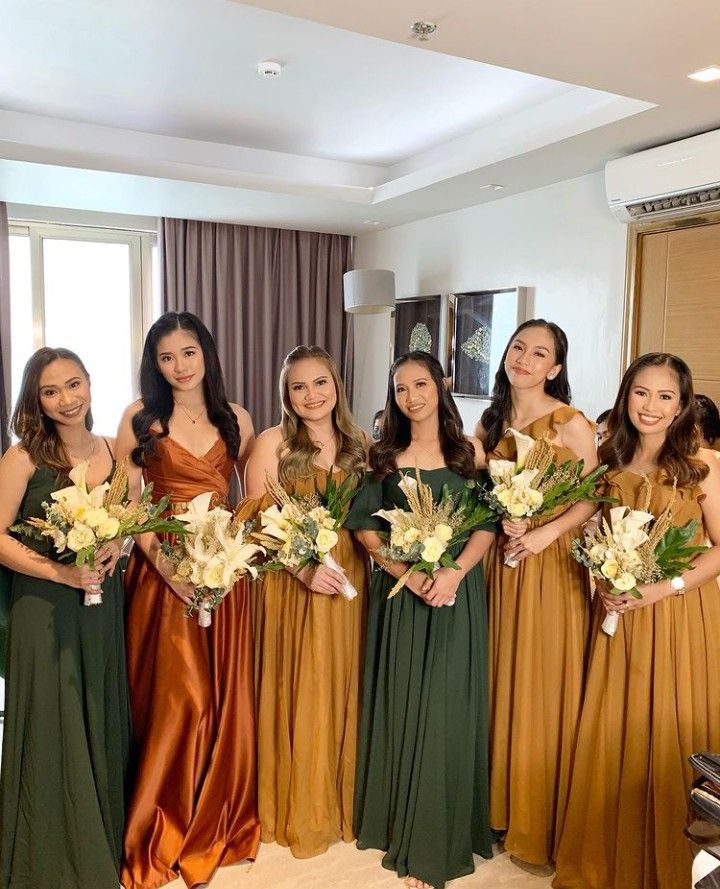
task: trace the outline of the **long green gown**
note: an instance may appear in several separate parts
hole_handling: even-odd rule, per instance
[[[461,581],[454,606],[430,607],[405,587],[389,602],[386,597],[396,580],[376,566],[371,582],[354,816],[358,847],[387,850],[382,864],[402,876],[411,875],[441,889],[446,881],[474,872],[473,852],[491,858],[493,837],[489,826],[488,735],[488,666],[486,593],[481,563]],[[398,485],[399,473],[393,473],[380,482],[367,475],[346,522],[347,528],[386,531],[388,524],[372,514],[382,508],[407,508],[407,500]],[[461,489],[466,480],[446,468],[420,471],[422,480],[430,485],[437,500],[445,483],[453,492]],[[482,527],[494,531],[494,524]]]
[[[130,726],[124,649],[122,584],[119,569],[103,583],[103,605],[84,607],[82,590],[16,573],[13,580],[8,642],[5,717],[0,784],[0,889],[117,889],[123,828],[125,780],[129,748]],[[64,484],[54,471],[42,466],[32,475],[17,520],[45,516],[41,503]],[[49,556],[50,542],[23,539],[23,543]]]

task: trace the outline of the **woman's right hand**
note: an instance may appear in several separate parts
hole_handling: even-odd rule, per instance
[[[408,589],[420,598],[425,600],[426,595],[430,590],[433,584],[433,579],[421,572],[417,571],[409,575],[405,585]]]
[[[502,520],[502,525],[503,531],[508,538],[515,539],[523,536],[529,528],[529,520],[514,520],[506,518]]]
[[[101,585],[104,578],[104,572],[91,568],[87,563],[81,566],[71,565],[64,565],[60,566],[61,580],[62,583],[73,588],[82,589],[86,592],[95,593]]]
[[[303,583],[310,591],[330,596],[342,593],[346,579],[345,575],[325,565],[320,564],[313,566],[307,566],[298,571],[295,577]]]

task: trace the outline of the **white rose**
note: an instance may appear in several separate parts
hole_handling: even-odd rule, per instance
[[[120,524],[117,518],[108,516],[104,522],[97,528],[98,537],[108,540],[113,539],[118,535]]]
[[[85,513],[83,522],[91,528],[96,529],[108,519],[108,513],[103,507],[95,507],[87,510]]]
[[[416,528],[409,528],[404,532],[403,537],[403,542],[407,544],[411,545],[418,541],[421,535],[420,531]]]
[[[96,539],[92,530],[84,524],[77,522],[67,536],[67,545],[73,552],[78,552],[93,545]]]
[[[510,516],[513,518],[521,518],[525,516],[528,510],[527,505],[522,499],[513,498],[510,503],[506,507]]]
[[[317,548],[320,553],[327,553],[338,543],[338,536],[335,531],[325,528],[321,528],[316,537],[315,541]]]
[[[635,588],[636,584],[636,578],[629,572],[623,572],[614,578],[613,585],[616,589],[626,592]]]
[[[221,559],[217,558],[212,558],[204,568],[201,585],[206,586],[212,589],[221,589],[223,585],[224,565]]]
[[[423,540],[422,559],[428,562],[433,563],[437,562],[445,550],[445,546],[438,538],[431,536]]]
[[[449,542],[453,535],[453,531],[452,527],[444,523],[438,523],[434,529],[434,536],[444,543]]]
[[[607,579],[613,580],[616,578],[619,572],[619,566],[616,560],[612,559],[607,559],[601,567],[601,572]]]

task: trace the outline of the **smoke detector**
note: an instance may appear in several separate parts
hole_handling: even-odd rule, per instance
[[[437,26],[435,23],[427,21],[417,21],[410,25],[410,33],[419,40],[424,42],[429,40],[429,37],[437,30]]]
[[[262,61],[257,64],[257,72],[260,77],[271,79],[279,77],[282,73],[283,67],[281,63],[275,61],[265,60],[267,61]]]

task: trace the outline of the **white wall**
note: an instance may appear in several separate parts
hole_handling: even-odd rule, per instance
[[[395,270],[397,298],[423,294],[457,292],[527,285],[534,296],[534,316],[557,322],[566,331],[570,345],[568,364],[574,404],[592,417],[613,403],[619,380],[624,284],[626,227],[614,220],[606,206],[602,172],[485,204],[358,237],[355,246],[355,268],[385,268]],[[389,364],[389,315],[355,316],[355,364],[354,411],[359,422],[368,429],[372,414],[384,404]],[[458,402],[467,430],[471,430],[486,403],[475,399],[459,398]]]

